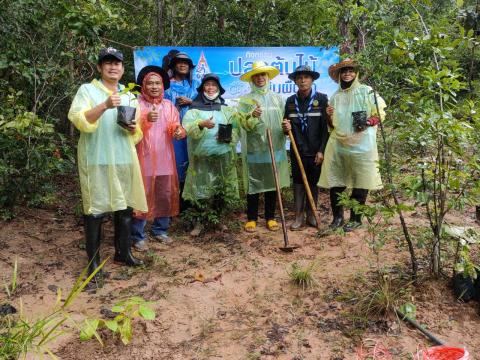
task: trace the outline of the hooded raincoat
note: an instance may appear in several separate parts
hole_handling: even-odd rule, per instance
[[[176,98],[180,96],[184,96],[193,100],[197,95],[196,89],[199,84],[197,82],[186,79],[178,81],[173,78],[170,81],[170,88],[165,91],[165,98],[171,101],[176,107],[180,115],[180,121],[183,125],[183,118],[189,109],[189,106],[180,106],[177,102]],[[173,143],[175,154],[178,177],[180,182],[185,182],[186,174],[189,162],[187,148],[187,139],[182,139],[180,140],[174,140]]]
[[[148,113],[153,109],[154,104],[139,96],[139,102],[141,113],[141,128],[143,132],[143,138],[137,145],[137,151],[143,177],[148,206],[148,213],[136,214],[136,218],[150,219],[161,217],[170,217],[178,215],[179,211],[179,190],[178,177],[175,165],[175,155],[173,147],[173,135],[178,125],[180,124],[178,111],[173,104],[169,100],[163,99],[160,103],[155,105],[155,110],[159,115],[159,119],[155,122],[151,122],[147,120]]]
[[[239,136],[239,130],[235,114],[237,113],[234,108],[226,106],[222,103],[216,106],[217,110],[211,110],[203,106],[199,109],[193,108],[188,111],[183,120],[183,125],[187,132],[189,161],[190,161],[183,193],[183,198],[187,200],[194,200],[207,199],[211,197],[215,194],[215,186],[226,186],[225,191],[233,197],[239,198],[238,181],[236,167],[236,156],[235,149]],[[229,143],[217,142],[218,124],[232,124],[232,141]],[[202,121],[210,118],[213,117],[213,121],[216,125],[211,129],[204,128],[200,129],[198,125]],[[201,101],[200,96],[195,101]],[[217,97],[217,102],[222,100]],[[191,107],[196,107],[194,103]]]
[[[117,124],[117,108],[107,109],[95,123],[89,123],[85,117],[85,113],[106,100],[112,93],[99,80],[94,80],[90,83],[82,85],[77,92],[73,100],[68,117],[80,132],[78,147],[78,166],[84,214],[101,214],[125,209],[129,207],[146,212],[147,206],[141,173],[135,147],[142,137],[141,129],[138,125],[133,133],[124,129]],[[137,101],[130,92],[121,95],[121,106],[137,106]],[[140,113],[137,108],[136,117],[137,125]],[[119,90],[125,88],[120,84]]]
[[[281,96],[269,90],[269,83],[260,89],[251,83],[252,92],[241,97],[239,101],[239,109],[242,115],[239,117],[242,129],[241,134],[242,157],[243,163],[243,181],[246,193],[253,194],[276,190],[271,158],[266,131],[267,127],[271,129],[273,146],[277,168],[279,175],[280,188],[290,186],[290,180],[286,147],[286,138],[281,125],[283,119],[285,102]],[[255,108],[258,103],[262,110],[262,114],[260,118],[253,117],[251,114]]]
[[[376,138],[377,126],[367,126],[364,131],[355,131],[353,124],[352,112],[361,111],[367,111],[367,118],[378,114],[376,109],[375,100],[372,88],[359,82],[358,75],[350,87],[346,89],[339,88],[331,97],[330,104],[334,109],[332,121],[334,126],[326,147],[320,179],[318,185],[325,188],[340,187],[357,188],[371,190],[383,188],[378,166],[378,155]],[[377,99],[382,119],[386,118],[384,110],[386,105],[383,99],[377,95]]]

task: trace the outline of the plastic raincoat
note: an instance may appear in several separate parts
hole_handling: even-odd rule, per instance
[[[147,117],[154,105],[140,96],[139,101],[141,113],[141,128],[143,132],[143,139],[136,146],[143,177],[148,206],[148,213],[136,214],[136,218],[150,219],[160,217],[171,217],[179,214],[179,190],[178,177],[175,165],[175,156],[173,146],[173,135],[175,130],[179,124],[179,115],[177,110],[170,100],[163,99],[159,104],[155,105],[155,109],[159,114],[159,119],[155,122],[148,121]]]
[[[262,89],[251,84],[252,92],[241,97],[239,101],[239,109],[242,115],[239,119],[242,127],[241,134],[242,157],[243,163],[243,181],[246,193],[251,194],[259,193],[276,190],[271,158],[265,129],[270,128],[272,133],[272,139],[277,169],[279,174],[280,187],[289,187],[290,181],[287,154],[285,147],[286,143],[286,139],[281,124],[283,119],[285,102],[281,96],[269,90],[267,83]],[[259,104],[262,110],[262,114],[260,118],[256,118],[251,115],[257,104]]]
[[[192,109],[187,112],[183,120],[183,125],[187,132],[188,146],[188,153],[190,161],[183,193],[183,198],[187,200],[192,200],[207,199],[214,195],[216,184],[222,185],[226,184],[226,192],[235,197],[239,198],[238,181],[236,167],[236,155],[235,150],[239,135],[239,130],[236,119],[234,108],[222,105],[220,110],[209,111],[196,109]],[[232,141],[228,143],[217,142],[218,124],[227,124],[232,123]],[[202,121],[212,117],[215,123],[215,127],[211,129],[204,128],[200,129],[198,124]]]
[[[117,115],[117,109],[107,109],[95,123],[89,123],[85,117],[85,112],[105,101],[112,93],[99,80],[94,80],[90,83],[82,85],[77,92],[73,100],[68,116],[80,133],[78,148],[78,165],[84,214],[99,214],[121,210],[131,207],[143,211],[147,211],[147,206],[140,168],[135,148],[135,144],[141,140],[142,134],[139,125],[133,133],[122,128],[116,123]],[[137,106],[137,101],[131,93],[121,95],[121,105],[128,106]],[[136,116],[137,124],[141,112],[137,111]],[[120,84],[119,90],[125,88]]]
[[[190,81],[186,79],[182,81],[178,81],[173,78],[170,81],[170,88],[165,91],[165,98],[171,101],[176,107],[180,115],[180,122],[183,123],[183,118],[189,109],[189,106],[179,106],[176,101],[176,98],[180,96],[184,96],[193,100],[197,95],[196,89],[199,84],[195,81]],[[180,183],[181,182],[185,182],[186,174],[189,162],[187,148],[187,139],[182,139],[180,140],[174,140],[173,142],[176,160],[176,166]]]
[[[334,126],[326,147],[320,179],[318,185],[325,188],[340,187],[357,188],[371,190],[383,188],[378,166],[378,155],[376,139],[377,126],[369,126],[363,131],[354,131],[352,112],[359,111],[367,111],[367,117],[378,115],[373,92],[371,87],[359,83],[358,75],[350,87],[344,90],[340,88],[333,94],[330,100],[330,104],[334,109],[332,121]],[[383,99],[377,95],[381,118],[385,118],[384,109],[386,105]]]

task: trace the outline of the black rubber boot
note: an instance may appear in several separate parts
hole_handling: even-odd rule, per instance
[[[88,275],[91,275],[100,264],[101,263],[100,256],[101,233],[102,229],[102,225],[103,217],[95,217],[91,215],[84,215],[84,229],[86,241],[86,250],[88,258],[89,263],[88,270]],[[100,269],[92,279],[92,282],[96,283],[97,287],[103,287],[103,273]]]
[[[340,195],[344,190],[346,188],[336,188],[336,187],[330,189],[330,199],[331,207],[333,215],[333,220],[329,227],[331,228],[329,229],[336,229],[342,227],[344,224],[344,210],[343,206],[338,204]]]
[[[308,204],[306,212],[307,213],[306,222],[309,226],[317,228],[317,221],[315,216],[311,209],[309,204]],[[317,207],[318,199],[318,188],[315,184],[314,186],[310,186],[310,188],[315,206],[315,208]]]
[[[301,230],[304,224],[304,220],[305,198],[305,187],[301,184],[293,184],[294,196],[294,202],[295,220],[290,226],[290,230],[295,231]]]
[[[480,205],[477,205],[476,208],[476,221],[480,223]]]
[[[131,231],[132,211],[131,207],[126,209],[114,212],[114,237],[116,253],[115,254],[114,261],[123,263],[128,266],[138,266],[143,265],[143,261],[140,260],[134,257],[131,251],[132,243]]]
[[[351,209],[350,214],[350,219],[349,223],[344,226],[344,231],[346,232],[350,232],[359,227],[362,225],[362,215],[360,214],[356,214],[353,209]],[[368,190],[364,189],[362,189],[354,188],[352,191],[351,198],[356,200],[359,204],[363,205],[366,203],[366,199],[368,194]]]

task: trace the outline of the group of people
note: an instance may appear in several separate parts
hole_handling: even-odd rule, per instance
[[[171,218],[177,216],[187,203],[196,204],[215,195],[217,186],[221,185],[223,193],[234,198],[240,198],[236,162],[236,144],[241,141],[242,172],[244,189],[247,196],[247,220],[244,226],[246,232],[256,232],[258,219],[260,195],[263,194],[266,226],[271,232],[280,229],[275,217],[277,193],[266,129],[270,130],[280,189],[291,185],[286,147],[287,133],[293,135],[315,204],[318,197],[318,186],[329,189],[333,219],[330,227],[350,231],[361,225],[361,215],[351,211],[349,222],[345,224],[342,206],[338,197],[347,188],[352,189],[351,197],[364,205],[369,190],[381,188],[376,141],[376,126],[384,115],[385,103],[371,88],[360,83],[357,63],[347,59],[331,66],[328,74],[340,86],[330,99],[324,94],[312,90],[313,82],[321,75],[306,65],[299,66],[288,76],[298,86],[298,91],[286,100],[270,90],[270,82],[280,71],[262,61],[254,62],[251,70],[243,74],[240,79],[249,83],[251,91],[240,98],[236,107],[228,106],[222,96],[225,92],[218,76],[213,73],[206,74],[199,84],[193,77],[194,63],[186,53],[175,51],[169,53],[162,67],[149,65],[139,71],[136,81],[141,93],[137,98],[120,83],[124,71],[123,54],[113,47],[100,50],[97,67],[101,78],[80,87],[72,103],[68,116],[80,132],[78,148],[78,165],[83,204],[86,244],[90,275],[100,265],[101,222],[107,213],[113,213],[114,225],[115,261],[131,266],[141,265],[142,261],[132,255],[132,246],[141,251],[147,249],[146,223],[152,219],[151,236],[166,244],[172,241],[168,233]],[[296,157],[291,153],[295,219],[289,229],[298,231],[306,225],[317,227],[316,218],[310,208],[306,209],[306,192]],[[119,119],[124,107],[135,107],[135,118],[125,122]],[[191,232],[193,236],[200,234],[203,225],[198,221]],[[101,283],[102,277],[99,271],[94,278]]]

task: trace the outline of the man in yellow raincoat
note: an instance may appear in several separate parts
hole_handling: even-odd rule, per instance
[[[349,58],[329,67],[329,74],[332,79],[339,84],[339,88],[332,96],[327,111],[330,121],[331,133],[326,147],[320,179],[318,185],[330,189],[330,199],[334,219],[329,227],[338,228],[344,225],[343,208],[339,203],[339,196],[347,187],[352,189],[351,198],[356,200],[361,204],[365,204],[369,190],[374,190],[382,188],[382,183],[378,167],[378,155],[376,139],[377,125],[379,121],[376,102],[383,118],[385,105],[383,98],[374,95],[372,88],[359,82],[357,64]],[[361,225],[361,214],[357,214],[351,210],[349,223],[343,227],[346,232],[351,231]]]
[[[135,144],[141,140],[143,133],[133,120],[127,118],[120,127],[117,121],[124,119],[120,117],[120,106],[137,108],[137,103],[133,94],[123,91],[124,87],[119,82],[124,72],[123,55],[120,51],[110,47],[100,50],[97,67],[101,77],[100,81],[95,79],[90,83],[82,85],[77,92],[71,106],[68,117],[80,132],[78,147],[78,165],[83,206],[87,255],[89,260],[89,275],[100,265],[99,247],[100,249],[102,219],[107,212],[114,212],[115,238],[115,261],[124,263],[129,266],[142,265],[141,261],[131,254],[131,230],[132,208],[146,212],[147,206],[141,173],[135,148]],[[94,279],[101,282],[101,274]],[[136,110],[136,120],[141,113]]]
[[[241,136],[243,167],[243,181],[247,194],[247,222],[244,229],[249,232],[255,231],[258,215],[259,195],[263,192],[265,200],[265,218],[268,230],[277,231],[279,226],[275,219],[276,196],[275,183],[268,143],[266,135],[266,129],[271,128],[276,164],[279,175],[280,187],[288,187],[290,183],[287,154],[285,148],[286,140],[282,127],[285,103],[283,98],[269,89],[269,81],[279,74],[279,69],[269,66],[264,61],[257,61],[252,64],[252,69],[241,76],[241,80],[250,83],[251,89],[250,93],[240,98],[239,103],[239,110],[242,114],[240,121],[242,127]]]

